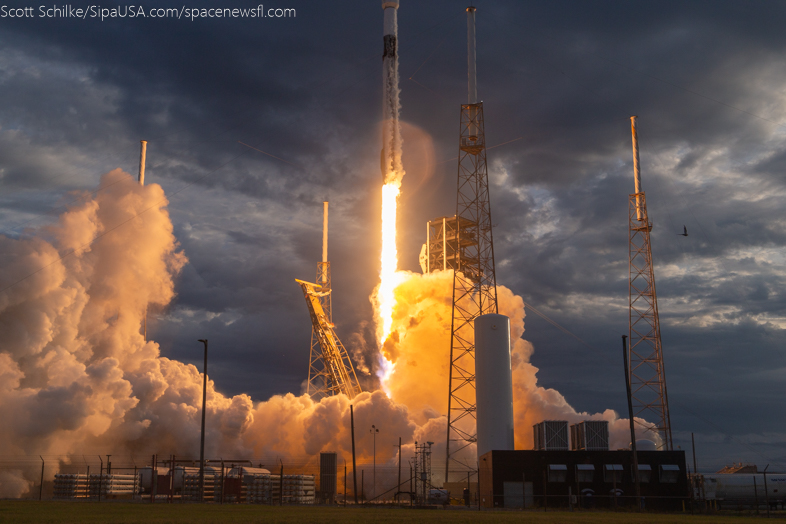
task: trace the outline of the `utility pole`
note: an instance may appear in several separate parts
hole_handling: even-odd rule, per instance
[[[399,496],[398,495],[401,491],[401,454],[402,442],[401,437],[399,437],[398,452],[399,450],[398,457],[398,482],[397,493],[396,497],[398,501]]]
[[[39,501],[43,500],[42,499],[43,484],[44,478],[44,474],[45,462],[42,456],[39,455],[42,461],[41,478],[40,486],[39,491]]]
[[[630,379],[628,369],[628,357],[627,336],[622,335],[623,353],[626,388],[626,393],[628,406],[630,430],[631,446],[633,457],[634,479],[636,494],[637,510],[641,510],[641,494],[640,477],[638,463],[636,440],[632,402]]]
[[[208,352],[208,339],[199,339],[198,341],[204,343],[204,357],[203,390],[202,408],[201,431],[200,454],[200,478],[199,482],[200,490],[200,494],[199,498],[200,502],[204,502],[204,490],[205,468],[204,456],[205,438],[206,402],[206,391],[208,372],[207,374]]]
[[[375,443],[376,434],[379,434],[379,429],[372,425],[370,431],[373,437],[373,479],[372,496],[372,500],[376,498],[376,479],[375,472],[376,466]]]
[[[358,503],[357,481],[356,468],[355,434],[354,431],[354,416],[353,405],[350,405],[351,421],[351,432],[352,450],[353,472],[353,487],[354,501],[357,506]]]

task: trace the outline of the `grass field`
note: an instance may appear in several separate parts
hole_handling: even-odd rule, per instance
[[[604,512],[481,511],[453,510],[424,510],[404,508],[369,508],[311,507],[240,505],[167,504],[59,502],[3,501],[0,505],[0,523],[66,523],[81,524],[104,523],[130,524],[189,523],[333,523],[340,524],[363,523],[410,523],[427,522],[456,524],[522,522],[541,524],[581,523],[594,524],[663,524],[687,522],[700,524],[707,523],[733,524],[752,521],[753,517],[727,516],[692,516],[688,514],[643,514]]]

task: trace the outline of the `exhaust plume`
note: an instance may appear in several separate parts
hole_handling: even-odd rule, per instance
[[[5,335],[0,356],[0,438],[6,455],[118,454],[198,456],[202,381],[197,367],[161,356],[157,342],[145,341],[140,329],[147,307],[165,308],[175,296],[175,280],[187,261],[174,236],[163,189],[157,184],[140,185],[129,175],[117,169],[102,177],[102,190],[84,197],[60,216],[58,222],[18,239],[0,236],[0,254],[5,262],[0,279],[0,327]],[[444,454],[444,441],[452,275],[448,270],[427,275],[397,272],[389,336],[382,348],[385,358],[396,365],[388,383],[390,397],[382,391],[365,392],[353,399],[357,427],[364,431],[373,424],[384,429],[376,445],[376,464],[396,464],[398,436],[403,438],[405,458],[413,455],[415,442],[435,441],[434,457]],[[225,396],[208,380],[206,454],[210,456],[305,458],[317,465],[320,451],[335,450],[344,458],[350,457],[349,399],[341,394],[315,402],[307,395],[278,395],[259,403],[246,394]],[[570,419],[601,418],[611,421],[612,447],[627,446],[627,425],[611,409],[592,415],[577,413],[557,391],[537,386],[537,369],[528,362],[534,348],[523,339],[525,314],[522,300],[503,286],[499,291],[500,312],[511,318],[515,418],[518,449],[531,447],[531,425],[544,418]],[[0,470],[0,497],[18,497],[29,491],[40,475],[40,468]],[[373,439],[361,437],[356,442],[359,463],[372,462]],[[469,465],[476,460],[471,446],[463,457]],[[110,183],[121,177],[129,178],[127,183]],[[54,474],[47,463],[47,476]]]

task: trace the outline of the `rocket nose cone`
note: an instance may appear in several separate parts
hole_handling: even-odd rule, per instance
[[[397,9],[399,8],[399,1],[397,0],[383,0],[382,3],[382,9],[392,8]]]

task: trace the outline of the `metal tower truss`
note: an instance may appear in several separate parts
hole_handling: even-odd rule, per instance
[[[418,504],[423,505],[428,504],[429,493],[433,486],[432,481],[432,476],[431,457],[432,453],[431,448],[434,442],[429,442],[419,445],[417,441],[415,443],[415,459],[414,463],[415,497]]]
[[[351,399],[361,392],[358,380],[353,365],[345,348],[334,331],[331,319],[331,298],[329,262],[319,262],[317,280],[325,276],[326,285],[322,285],[296,280],[303,290],[312,323],[312,338],[307,391],[315,400],[328,396],[343,393]]]
[[[476,441],[476,414],[474,320],[480,315],[498,312],[491,216],[489,196],[482,103],[462,104],[461,115],[456,221],[454,245],[456,249],[453,291],[449,385],[446,470],[445,481],[449,481],[450,470],[465,471],[474,467],[459,460],[459,452]]]
[[[467,247],[477,242],[471,235],[477,223],[465,218],[458,219],[454,216],[438,218],[427,223],[427,241],[422,248],[420,258],[420,263],[423,274],[441,270],[456,269],[459,264],[460,245]]]
[[[672,438],[660,330],[658,309],[650,241],[650,233],[653,225],[648,219],[646,201],[644,191],[629,196],[629,311],[630,315],[629,334],[629,368],[634,416],[655,422],[645,427],[659,434],[663,441],[663,450],[672,450]]]
[[[317,400],[330,394],[327,389],[327,376],[318,335],[316,330],[312,324],[308,378],[307,385],[307,393],[313,398]],[[328,322],[332,324],[332,286],[330,268],[330,262],[317,262],[317,269],[316,282],[322,282],[321,292],[318,296],[319,301]]]

